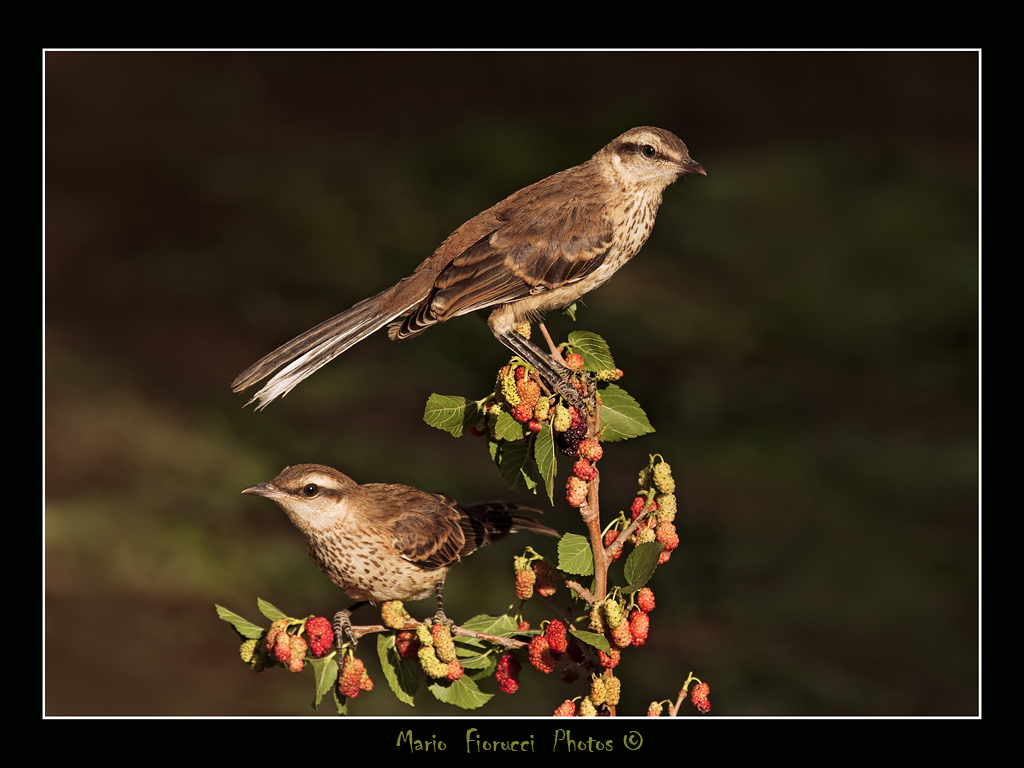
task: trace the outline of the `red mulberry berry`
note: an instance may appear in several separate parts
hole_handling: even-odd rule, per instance
[[[618,537],[619,531],[615,529],[610,529],[605,533],[604,542],[605,547],[609,547]],[[617,561],[621,557],[623,549],[619,547],[612,556],[612,562]]]
[[[582,355],[578,353],[571,353],[566,356],[566,365],[573,370],[579,370],[583,368],[584,363]]]
[[[583,458],[596,463],[603,455],[603,450],[599,442],[593,439],[584,439],[579,443],[578,455]]]
[[[657,717],[661,715],[662,709],[662,704],[658,702],[651,702],[648,708],[647,713],[647,717]]]
[[[618,664],[621,657],[621,651],[616,648],[611,648],[609,655],[598,649],[598,656],[601,666],[607,669],[614,669]]]
[[[637,646],[641,646],[645,644],[648,635],[649,627],[649,618],[647,614],[635,609],[630,615],[629,620],[629,628],[632,639],[632,645]]]
[[[649,613],[655,608],[655,600],[653,592],[650,588],[644,587],[638,592],[637,601],[640,608],[644,613]]]
[[[281,663],[287,664],[290,660],[292,656],[292,650],[290,640],[290,636],[285,632],[279,633],[273,650],[276,660]]]
[[[464,670],[459,661],[453,660],[447,664],[447,670],[446,679],[450,681],[458,680],[463,674]]]
[[[555,709],[553,716],[560,717],[571,717],[576,716],[576,706],[574,702],[570,700],[566,700],[559,707]]]
[[[573,464],[573,474],[577,477],[587,481],[594,479],[597,475],[597,471],[588,460],[580,458]]]
[[[588,487],[586,480],[576,475],[572,475],[567,478],[566,487],[566,499],[568,504],[576,509],[583,506],[587,499]]]
[[[365,668],[362,661],[354,657],[348,657],[344,662],[338,678],[338,688],[341,695],[348,698],[352,698],[356,697],[361,689],[361,683],[365,673]]]
[[[416,635],[416,632],[412,630],[404,630],[398,632],[396,636],[396,647],[400,655],[404,659],[411,659],[416,657],[421,644]]]
[[[519,662],[512,654],[506,653],[499,658],[496,668],[495,676],[501,691],[507,694],[515,693],[518,689],[518,676],[521,666]]]
[[[679,538],[674,523],[663,521],[658,523],[656,530],[655,540],[665,544],[664,551],[671,551],[677,548],[679,544]]]
[[[555,654],[561,654],[566,652],[568,643],[566,629],[565,625],[560,620],[553,620],[547,626],[545,632],[551,651]]]
[[[325,617],[313,617],[305,622],[305,631],[307,635],[310,649],[314,656],[319,658],[326,654],[332,647],[334,643],[334,634],[330,623]]]
[[[531,640],[528,647],[530,661],[533,666],[546,674],[550,674],[557,666],[557,662],[553,656],[547,638],[543,635],[536,635]]]
[[[512,415],[515,420],[521,423],[526,423],[533,419],[534,412],[534,408],[533,404],[527,404],[522,402],[512,408]]]
[[[287,619],[284,618],[273,621],[266,635],[266,650],[273,652],[277,642],[277,638],[279,634],[286,631],[288,623]]]
[[[710,711],[711,707],[708,697],[710,693],[710,686],[706,683],[700,683],[694,687],[691,696],[691,700],[695,707],[701,712],[705,714]]]
[[[435,650],[440,661],[449,664],[456,660],[456,652],[450,629],[446,624],[431,624],[430,631]]]

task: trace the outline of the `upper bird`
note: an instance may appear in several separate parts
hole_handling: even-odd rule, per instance
[[[232,390],[239,393],[274,373],[252,399],[261,409],[359,341],[389,323],[388,338],[396,341],[417,335],[436,323],[486,307],[494,307],[487,323],[497,339],[537,369],[560,395],[579,405],[579,395],[544,353],[514,330],[521,322],[538,318],[544,311],[564,308],[605,281],[637,253],[650,235],[665,188],[686,173],[707,174],[701,165],[690,158],[686,145],[670,131],[647,126],[630,129],[600,150],[587,161],[520,190],[461,225],[412,274],[393,286],[311,329],[257,361],[234,380]]]
[[[512,502],[491,502],[462,506],[449,497],[398,484],[359,484],[336,469],[314,463],[286,467],[274,480],[245,488],[243,493],[267,497],[276,502],[306,538],[309,554],[318,567],[356,603],[335,618],[340,633],[347,628],[349,613],[365,602],[379,603],[392,600],[414,600],[436,595],[438,620],[445,620],[442,598],[443,583],[450,567],[468,554],[521,529],[552,536],[559,534],[523,512],[540,512],[536,509]]]

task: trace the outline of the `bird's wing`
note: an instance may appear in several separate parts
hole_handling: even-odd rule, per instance
[[[582,197],[570,194],[558,184],[549,184],[537,190],[529,187],[479,216],[491,218],[493,225],[489,232],[449,261],[437,276],[431,300],[424,309],[437,322],[482,308],[508,303],[582,279],[602,264],[612,242],[613,226],[604,213],[606,206],[603,199],[592,196]]]
[[[460,524],[460,514],[456,502],[448,496],[418,492],[418,496],[406,498],[387,525],[393,545],[403,558],[428,570],[449,566],[460,558],[467,539]]]

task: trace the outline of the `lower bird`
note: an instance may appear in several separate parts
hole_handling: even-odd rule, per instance
[[[523,322],[539,319],[544,312],[566,307],[603,283],[638,253],[650,235],[665,188],[686,174],[707,175],[701,164],[690,158],[686,145],[673,132],[645,125],[625,132],[584,162],[524,188],[470,219],[452,233],[413,273],[390,288],[317,325],[257,361],[233,380],[232,390],[239,393],[269,376],[270,380],[251,399],[261,409],[359,341],[387,325],[389,338],[399,340],[419,335],[434,324],[481,309],[493,308],[487,323],[500,342],[539,371],[551,388],[578,409],[584,406],[570,374],[517,331]]]
[[[409,486],[396,484],[359,484],[334,468],[316,464],[301,464],[285,468],[274,480],[244,488],[243,493],[266,497],[276,502],[306,538],[310,556],[319,568],[356,603],[335,615],[336,642],[340,645],[344,634],[352,639],[349,615],[366,602],[377,604],[392,600],[416,600],[435,595],[437,607],[435,620],[451,624],[444,613],[442,595],[444,580],[451,566],[467,555],[520,529],[554,537],[560,534],[522,512],[541,513],[537,509],[510,502],[491,502],[462,506],[446,495],[425,492]]]

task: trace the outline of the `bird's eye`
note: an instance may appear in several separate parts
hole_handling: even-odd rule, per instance
[[[306,485],[303,489],[303,494],[308,497],[312,497],[316,496],[319,492],[319,488],[315,483],[311,483]]]
[[[640,149],[641,154],[646,158],[650,159],[654,157],[656,153],[656,151],[654,147],[650,145],[643,145]]]

